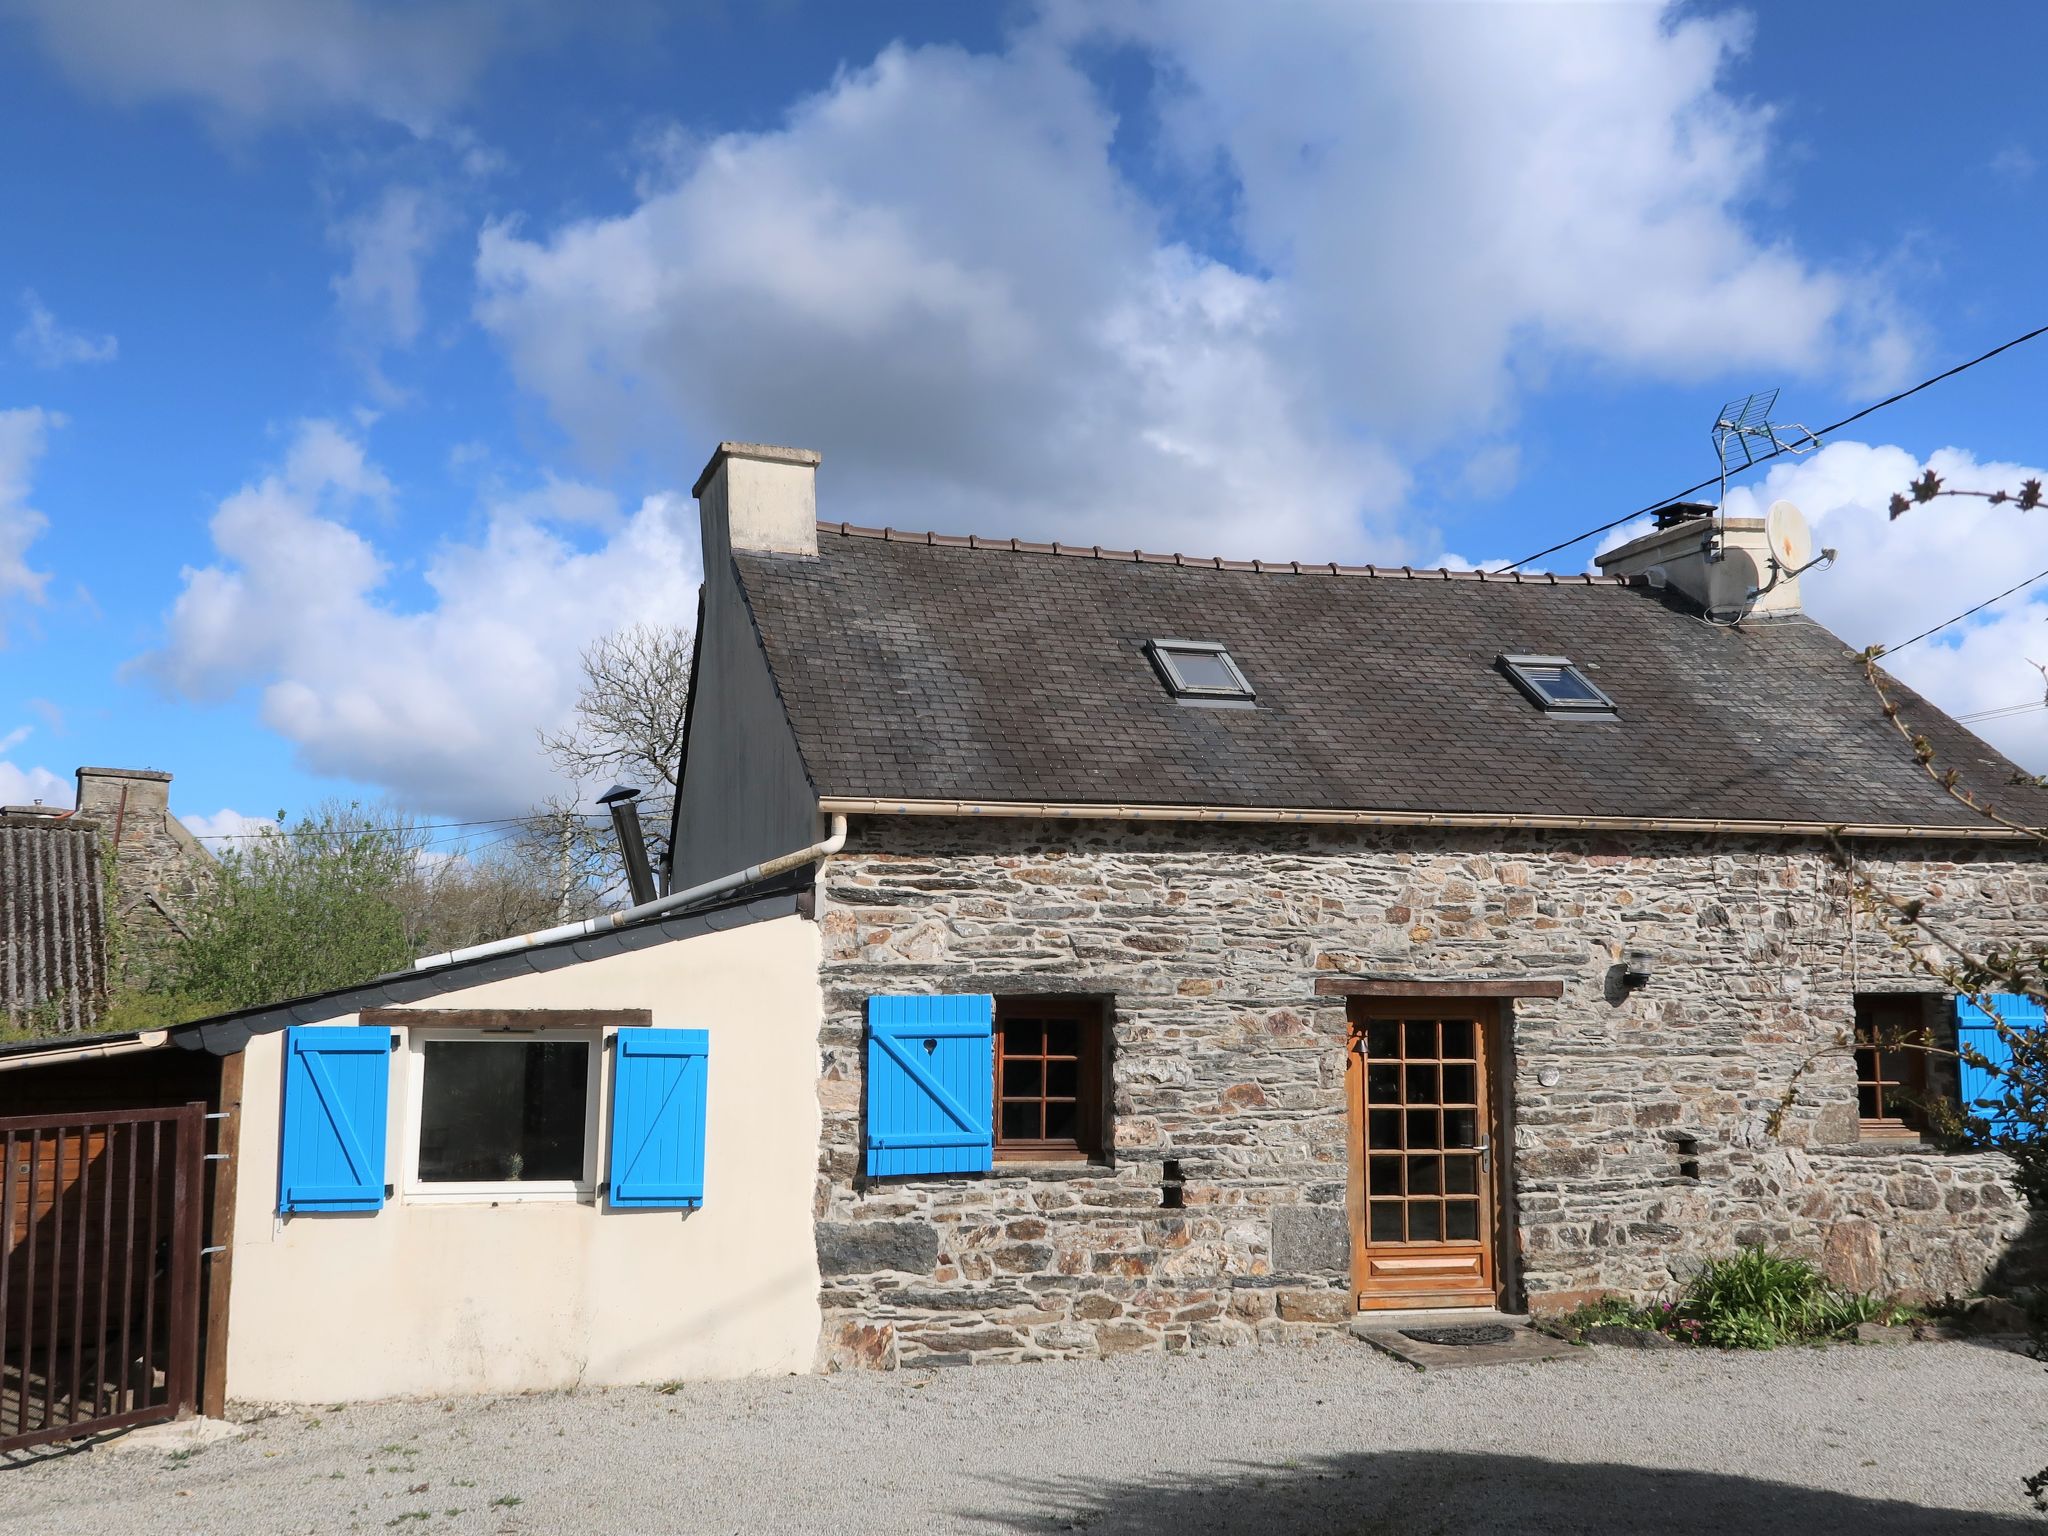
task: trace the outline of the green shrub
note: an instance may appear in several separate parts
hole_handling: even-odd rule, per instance
[[[1724,1348],[1768,1349],[1781,1344],[1819,1340],[1846,1333],[1862,1322],[1892,1317],[1901,1310],[1878,1298],[1848,1293],[1832,1285],[1810,1262],[1770,1253],[1760,1246],[1751,1246],[1728,1258],[1711,1261],[1696,1275],[1672,1311],[1677,1332],[1696,1333],[1700,1340]]]

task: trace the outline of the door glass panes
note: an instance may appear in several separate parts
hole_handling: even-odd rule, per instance
[[[1368,1245],[1481,1242],[1484,1181],[1479,1144],[1483,1110],[1477,1027],[1473,1020],[1415,1018],[1369,1020],[1364,1028],[1367,1165],[1365,1170]]]
[[[574,1181],[584,1177],[590,1043],[583,1041],[489,1040],[429,1040],[423,1045],[418,1170],[421,1183],[468,1183]]]

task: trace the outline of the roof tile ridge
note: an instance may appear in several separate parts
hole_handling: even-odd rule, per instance
[[[1278,575],[1322,575],[1374,579],[1495,581],[1554,586],[1576,583],[1588,586],[1628,587],[1629,578],[1592,573],[1559,573],[1522,569],[1504,570],[1400,567],[1323,561],[1245,559],[1079,545],[1054,540],[1043,543],[1016,538],[943,534],[932,531],[903,530],[821,519],[816,523],[820,534],[1004,554],[1043,554],[1111,562]]]

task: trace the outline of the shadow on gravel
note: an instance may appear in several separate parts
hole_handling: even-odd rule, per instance
[[[1038,1533],[1067,1531],[1136,1536],[1206,1536],[1210,1533],[1286,1532],[1290,1536],[1461,1536],[1503,1532],[1609,1536],[1645,1532],[1706,1536],[1984,1536],[2041,1529],[2034,1519],[1929,1508],[1911,1503],[1820,1491],[1725,1474],[1462,1453],[1386,1452],[1319,1458],[1293,1466],[1222,1467],[1204,1480],[1162,1479],[1106,1484],[1076,1480],[1005,1480],[1023,1509],[961,1512],[998,1530]]]

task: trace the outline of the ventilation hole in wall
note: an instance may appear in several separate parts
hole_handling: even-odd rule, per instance
[[[1163,1161],[1161,1187],[1161,1207],[1165,1209],[1184,1209],[1184,1182],[1181,1160],[1169,1158]]]
[[[1679,1178],[1697,1181],[1700,1176],[1700,1165],[1698,1157],[1698,1140],[1687,1135],[1674,1138],[1672,1145],[1677,1159]]]

